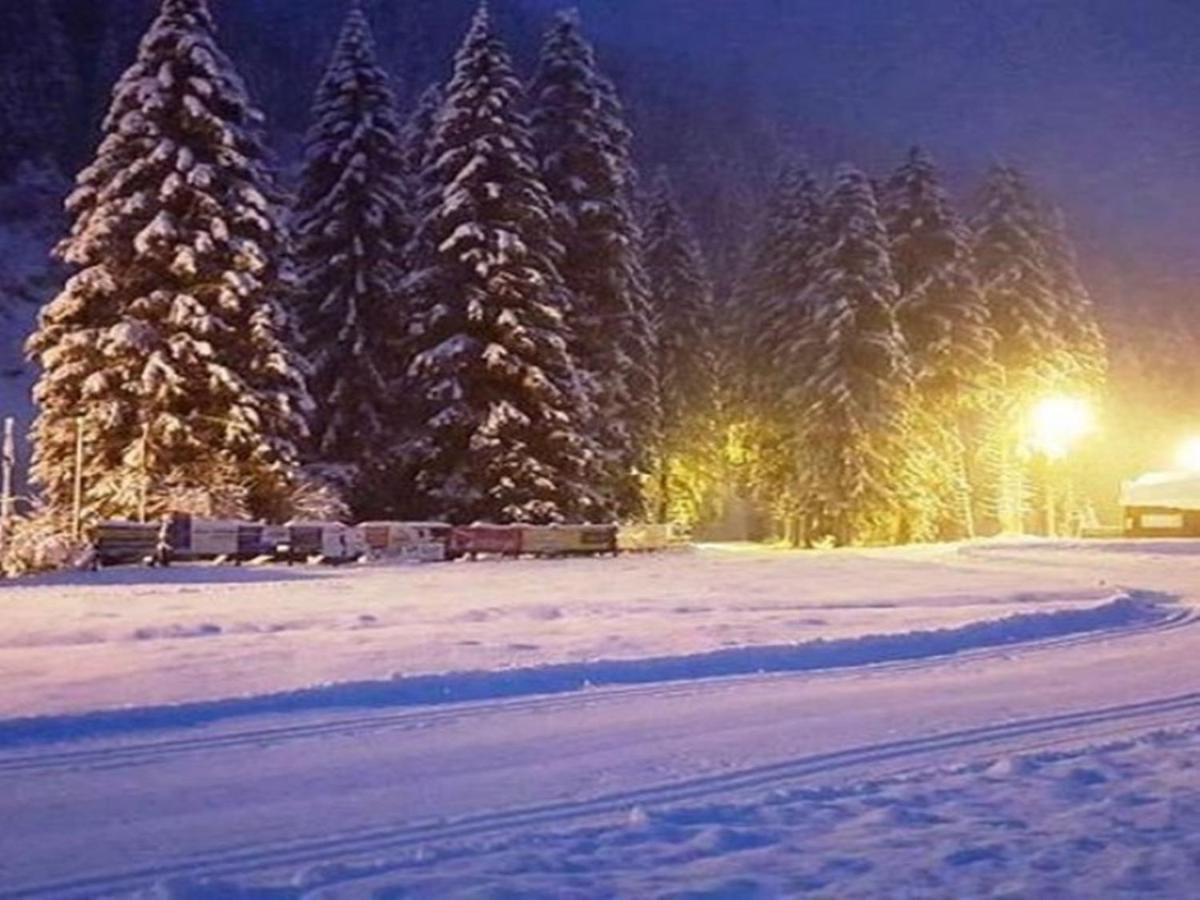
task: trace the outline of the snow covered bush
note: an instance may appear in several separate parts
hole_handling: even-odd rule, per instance
[[[18,517],[13,520],[8,538],[0,552],[0,573],[10,578],[35,572],[77,567],[86,563],[90,551],[85,543],[73,540],[70,536],[70,525],[60,518],[53,516],[42,508],[27,516]]]
[[[315,521],[352,521],[352,513],[345,498],[351,495],[356,478],[356,472],[352,467],[312,465],[303,468],[294,481],[289,498],[288,519]]]

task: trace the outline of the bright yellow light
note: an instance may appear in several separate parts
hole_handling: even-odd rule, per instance
[[[1094,420],[1092,410],[1085,399],[1060,395],[1045,398],[1034,406],[1030,417],[1028,443],[1032,450],[1054,460],[1065,457],[1073,444],[1093,430]]]
[[[1177,451],[1176,458],[1176,468],[1192,472],[1200,472],[1200,436],[1188,440],[1181,444]]]

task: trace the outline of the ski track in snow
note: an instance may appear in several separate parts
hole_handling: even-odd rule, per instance
[[[741,898],[807,895],[846,898],[913,897],[1183,897],[1191,894],[1200,864],[1200,796],[1194,781],[1200,762],[1200,733],[1194,729],[1163,730],[1079,750],[1029,753],[884,779],[869,779],[834,788],[780,787],[751,801],[709,801],[648,812],[635,805],[603,825],[523,834],[355,864],[318,864],[273,887],[272,897],[394,896],[398,897],[493,896]],[[234,882],[181,880],[163,886],[181,897],[189,888],[211,893],[236,888]]]
[[[809,565],[822,585],[841,585],[841,595],[805,594],[804,606],[878,607],[968,594],[977,618],[990,583],[1009,596],[980,621],[944,605],[946,627],[871,637],[834,630],[833,640],[790,646],[705,649],[677,639],[675,658],[544,664],[515,671],[426,677],[415,708],[412,677],[170,707],[68,713],[0,723],[0,815],[20,824],[0,846],[0,894],[15,897],[155,896],[160,897],[740,897],[1185,896],[1200,875],[1200,666],[1196,666],[1200,544],[1060,544],[1016,543],[823,556],[736,552],[725,564],[798,576]],[[450,570],[474,585],[480,573],[528,574],[523,564]],[[595,568],[549,566],[559,588]],[[560,618],[525,615],[528,640]],[[542,593],[539,609],[572,612],[566,598]],[[755,602],[776,613],[795,599],[778,592]],[[713,550],[680,560],[712,575]],[[912,580],[890,594],[879,585],[903,569]],[[580,687],[617,673],[643,683]],[[682,568],[678,561],[638,569],[667,575]],[[508,612],[498,599],[487,600],[499,620]],[[153,584],[146,602],[164,602]],[[719,596],[694,604],[721,608]]]
[[[204,890],[204,880],[347,860],[361,860],[425,845],[472,840],[492,833],[550,827],[601,818],[615,819],[650,808],[666,808],[657,820],[668,823],[688,818],[686,805],[717,798],[757,795],[845,770],[877,771],[880,764],[928,758],[931,754],[948,751],[975,753],[1019,739],[1024,746],[1053,745],[1056,738],[1106,733],[1098,728],[1108,727],[1117,733],[1128,727],[1161,731],[1167,726],[1195,722],[1200,715],[1200,694],[1190,694],[1153,701],[1027,720],[916,739],[856,747],[839,752],[798,758],[784,763],[597,797],[587,800],[513,809],[440,823],[341,834],[262,847],[231,846],[215,853],[182,858],[176,862],[119,873],[39,885],[7,894],[13,898],[47,896],[99,896],[135,890],[155,881],[169,883],[203,874],[199,887]],[[376,860],[360,867],[358,878],[413,864],[409,857],[390,864]],[[340,881],[355,870],[334,867],[332,882]],[[214,896],[231,888],[210,884],[207,891]],[[1196,794],[1196,823],[1200,825],[1200,794]],[[307,889],[317,887],[313,873],[309,871]],[[692,812],[691,817],[702,822],[705,814]],[[742,809],[754,809],[743,801]]]
[[[425,706],[585,691],[593,687],[626,684],[666,684],[754,674],[823,671],[887,664],[898,661],[927,661],[950,655],[991,650],[1035,642],[1040,645],[1101,638],[1106,635],[1162,631],[1196,624],[1191,611],[1171,609],[1169,598],[1121,597],[1095,607],[1018,615],[947,629],[814,642],[787,646],[746,647],[687,656],[552,665],[495,672],[472,672],[324,686],[293,692],[204,702],[65,715],[0,720],[0,747],[41,743],[199,724],[263,713],[343,708]],[[386,727],[386,716],[362,723],[365,728]],[[0,760],[0,771],[20,766],[21,760]],[[58,757],[41,753],[41,761]],[[178,744],[159,747],[164,751]]]
[[[143,741],[80,749],[40,750],[26,755],[0,756],[0,773],[68,767],[149,764],[169,756],[342,734],[427,728],[439,722],[508,714],[518,710],[553,711],[579,702],[608,703],[648,696],[687,696],[695,690],[690,683],[723,677],[739,677],[750,670],[760,677],[770,674],[833,672],[844,668],[884,666],[890,671],[908,667],[940,665],[943,655],[1010,656],[1017,645],[1025,654],[1082,643],[1194,627],[1200,620],[1190,611],[1168,611],[1153,605],[1131,606],[1123,598],[1090,611],[1039,614],[971,626],[945,633],[905,635],[832,642],[809,660],[805,648],[761,648],[783,656],[776,668],[750,648],[744,654],[751,663],[723,676],[686,659],[660,661],[673,677],[655,678],[662,673],[652,665],[643,672],[635,661],[618,668],[634,688],[607,687],[602,675],[614,664],[578,667],[540,679],[541,671],[470,674],[431,679],[429,688],[412,693],[384,684],[331,686],[293,695],[238,699],[203,704],[0,721],[0,748],[47,744],[60,747],[89,738],[200,725],[259,713],[334,709],[334,717],[303,724],[250,729],[192,738]],[[360,716],[337,714],[340,709],[402,706],[448,705],[444,712],[403,711]],[[454,698],[464,677],[475,682],[490,699],[467,704]],[[510,700],[512,695],[533,694],[531,700]],[[596,681],[581,680],[580,671],[594,674]]]

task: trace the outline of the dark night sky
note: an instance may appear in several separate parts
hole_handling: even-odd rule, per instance
[[[943,163],[954,187],[964,192],[993,159],[1001,157],[1020,163],[1066,208],[1094,284],[1110,303],[1133,294],[1147,299],[1164,292],[1185,300],[1200,274],[1200,51],[1200,0],[576,0],[601,49],[618,46],[633,59],[670,58],[677,75],[695,80],[696,102],[752,109],[787,141],[807,150],[818,167],[848,156],[877,172],[886,171],[913,140],[926,144]],[[550,0],[520,0],[533,8],[560,6]]]

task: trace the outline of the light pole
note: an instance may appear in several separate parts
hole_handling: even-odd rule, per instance
[[[12,479],[15,460],[14,418],[5,417],[3,427],[3,442],[0,448],[0,552],[6,546],[11,526],[13,512]]]
[[[1062,395],[1054,395],[1041,400],[1032,408],[1026,430],[1026,445],[1030,451],[1041,456],[1046,462],[1045,497],[1046,534],[1051,537],[1058,536],[1058,512],[1055,494],[1054,476],[1076,443],[1095,429],[1094,415],[1088,402],[1081,398]],[[1063,469],[1063,473],[1069,479],[1070,472]]]

